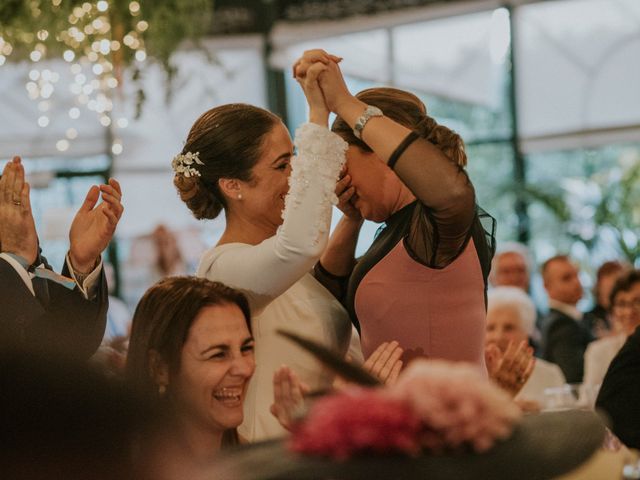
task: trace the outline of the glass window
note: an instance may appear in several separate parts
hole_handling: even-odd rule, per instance
[[[631,264],[640,257],[640,153],[640,144],[621,144],[589,149],[533,154],[528,156],[528,191],[532,200],[529,209],[531,221],[531,244],[539,259],[543,260],[557,253],[568,253],[588,269],[594,269],[606,260],[625,257]],[[626,253],[621,246],[621,241],[625,243]]]
[[[467,171],[475,187],[477,203],[497,220],[496,236],[498,241],[505,240],[511,240],[517,238],[518,221],[513,207],[515,200],[515,194],[512,187],[513,171],[513,152],[510,142],[493,143],[470,145],[466,148],[468,160]]]

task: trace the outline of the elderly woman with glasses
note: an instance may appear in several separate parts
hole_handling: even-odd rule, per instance
[[[610,295],[610,310],[612,322],[613,334],[595,341],[588,346],[584,356],[585,366],[585,374],[583,384],[591,386],[599,386],[602,382],[611,362],[628,338],[640,324],[640,270],[634,269],[622,274],[616,281]]]

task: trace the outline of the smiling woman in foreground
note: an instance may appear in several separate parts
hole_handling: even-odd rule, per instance
[[[175,449],[186,457],[206,462],[223,447],[239,443],[236,428],[243,421],[243,403],[248,383],[255,369],[253,338],[250,329],[250,315],[247,301],[242,294],[220,283],[192,277],[171,277],[157,283],[145,293],[134,314],[127,366],[127,378],[147,401],[150,408],[155,407],[173,421],[169,426],[169,438]]]

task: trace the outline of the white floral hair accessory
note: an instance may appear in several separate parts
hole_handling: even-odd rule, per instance
[[[193,166],[194,164],[201,165],[205,165],[199,158],[199,152],[191,153],[193,152],[188,152],[185,154],[179,154],[174,157],[172,161],[172,167],[174,171],[178,174],[182,174],[183,176],[188,178],[194,176],[200,177],[201,173]]]

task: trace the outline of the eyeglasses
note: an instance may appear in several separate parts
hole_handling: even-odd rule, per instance
[[[619,301],[614,303],[613,306],[614,309],[621,310],[627,308],[634,309],[632,310],[640,311],[640,298],[629,301],[631,302]]]

